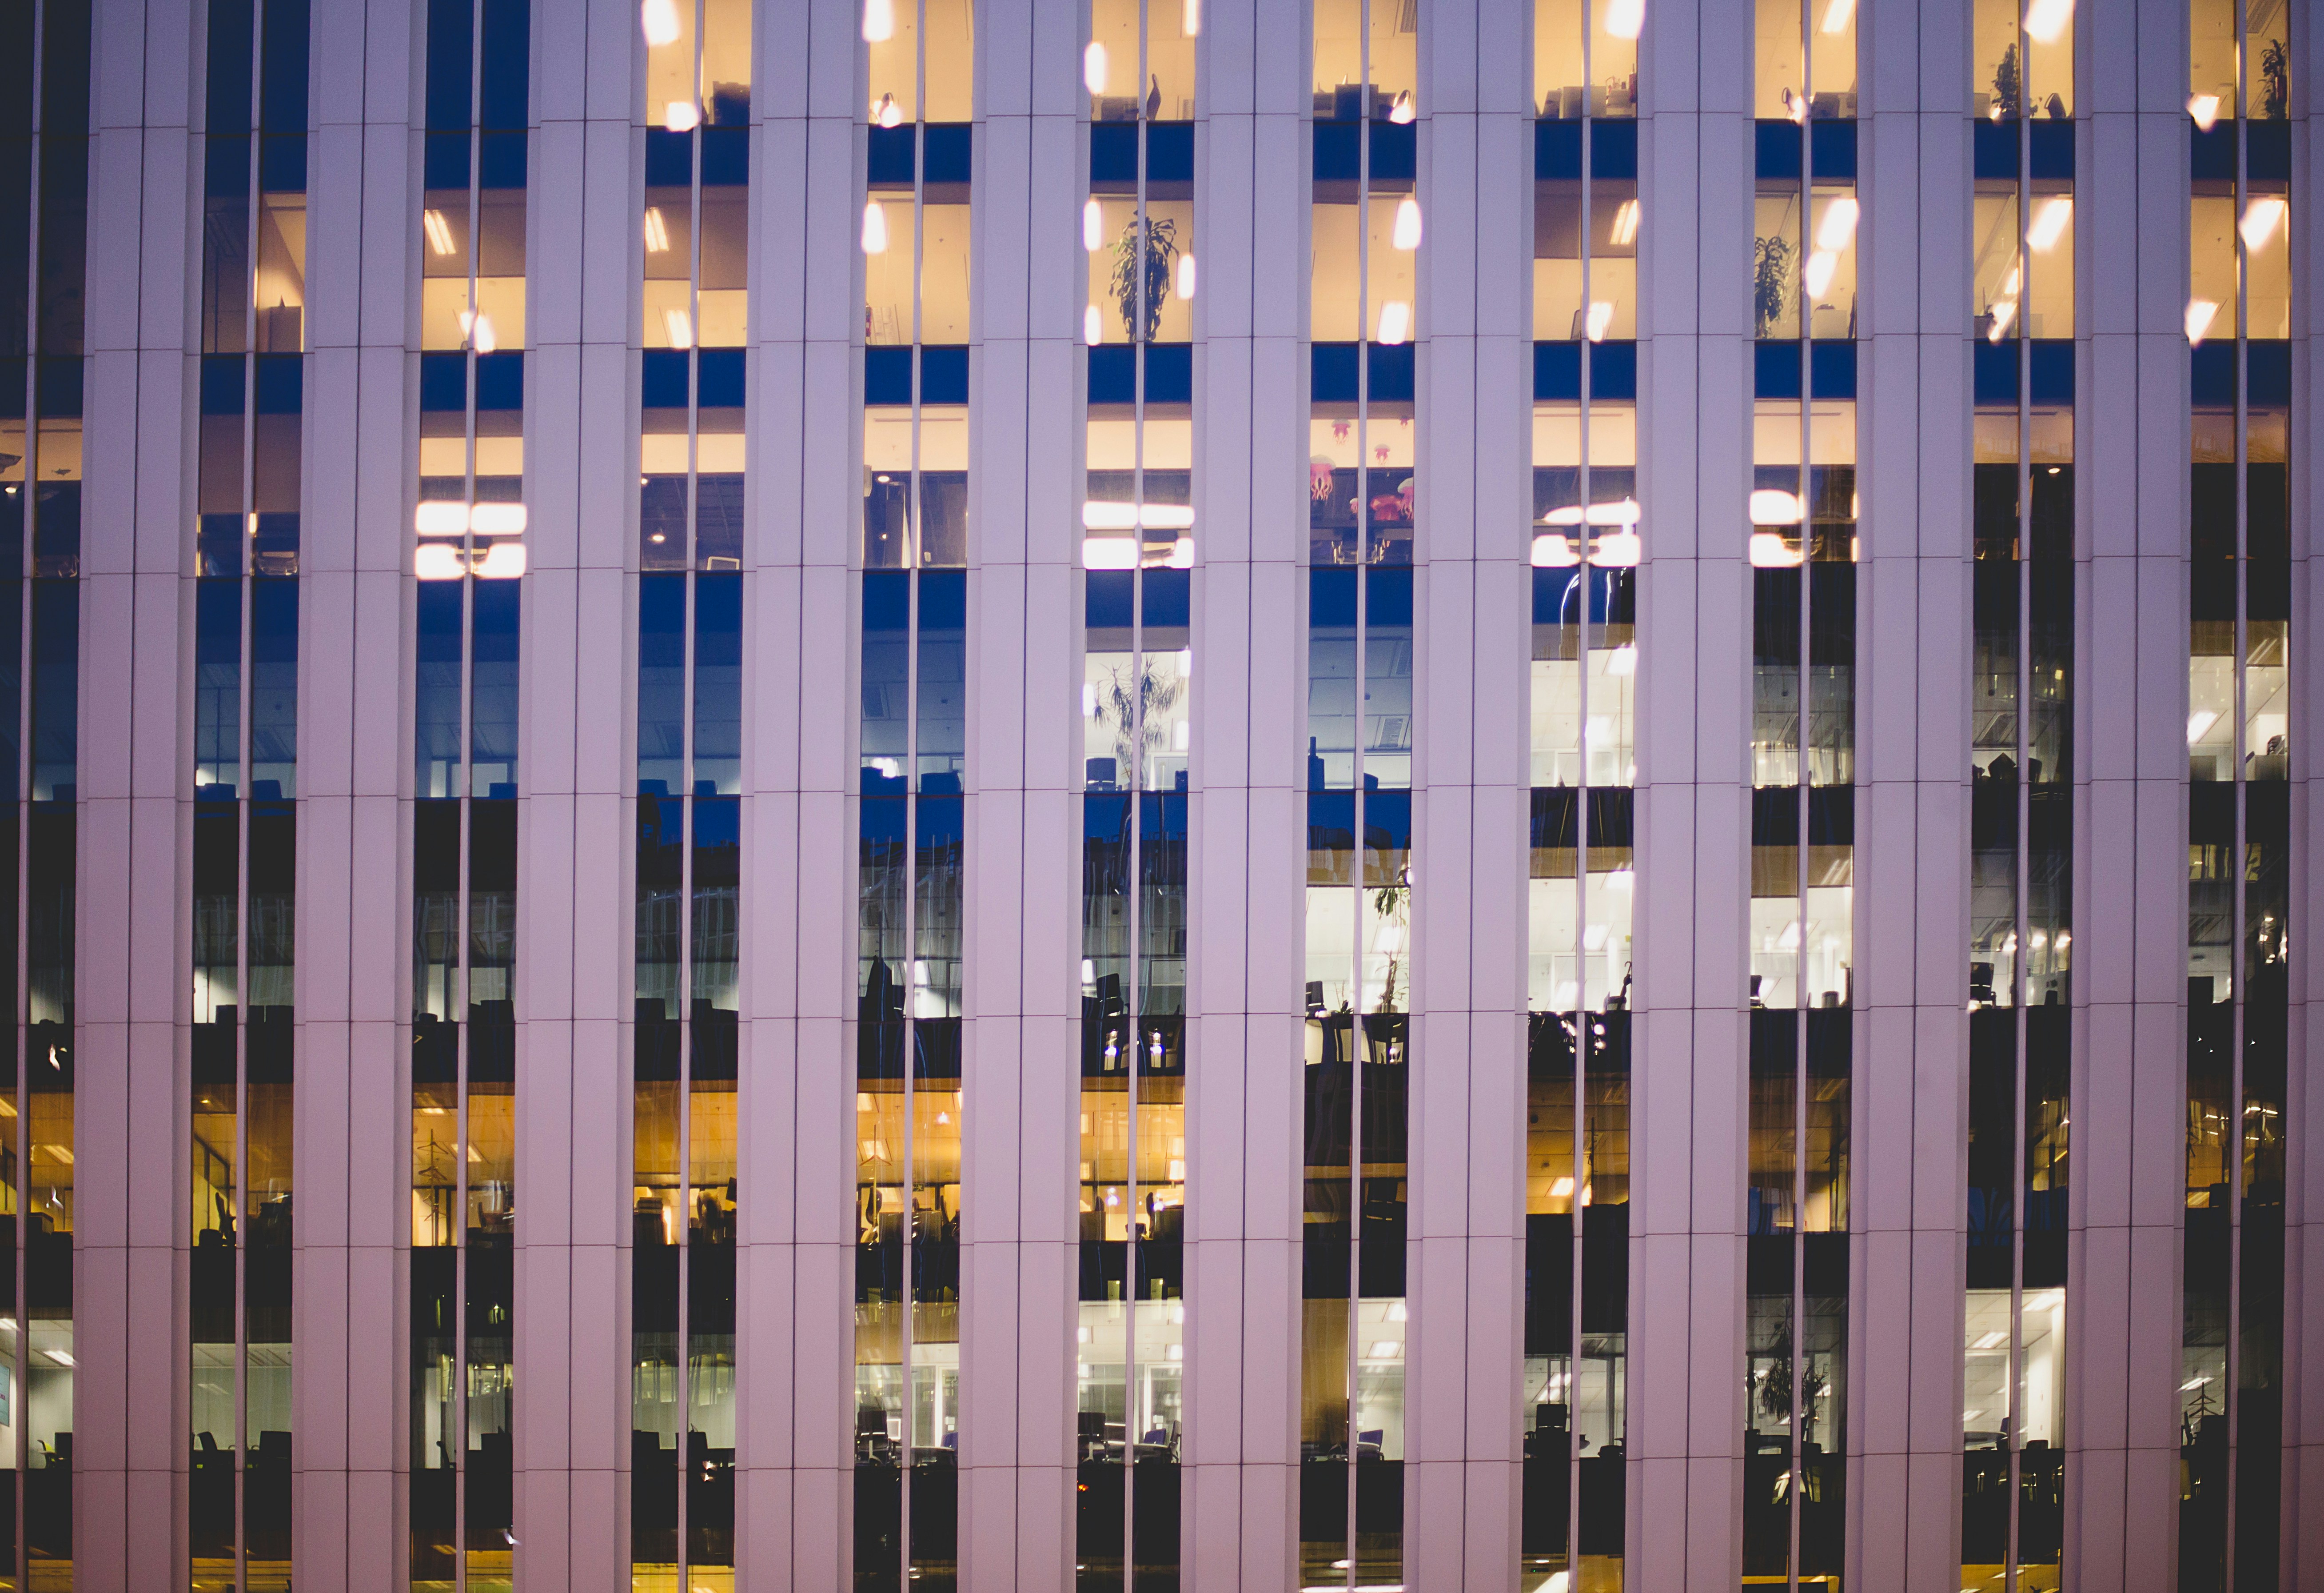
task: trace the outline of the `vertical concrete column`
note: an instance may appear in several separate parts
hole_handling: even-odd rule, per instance
[[[1849,1514],[1855,1576],[1875,1585],[1935,1593],[1958,1587],[1968,1082],[1969,781],[1970,357],[1964,330],[1970,303],[1969,8],[1959,0],[1877,0],[1864,11],[1858,181],[1864,212],[1858,343],[1858,480],[1861,504],[1857,634],[1854,1096],[1847,1427],[1853,1459]]]
[[[1198,563],[1194,573],[1189,966],[1187,1369],[1183,1566],[1188,1587],[1201,1593],[1271,1593],[1294,1584],[1298,1527],[1297,1417],[1301,1369],[1301,1047],[1305,867],[1306,309],[1308,267],[1307,31],[1303,7],[1231,0],[1205,6],[1196,190],[1203,264],[1194,404]]]
[[[517,1574],[524,1583],[604,1593],[626,1586],[627,1328],[630,1062],[621,999],[628,989],[634,948],[625,802],[629,777],[632,592],[624,572],[634,539],[636,390],[632,355],[640,271],[633,68],[640,33],[630,0],[536,7],[529,210],[526,430],[529,572],[524,580],[521,660],[516,1141],[520,1217],[515,1226],[515,1524]]]
[[[407,347],[416,345],[421,12],[411,0],[323,0],[313,8],[306,456],[301,548],[300,726],[294,1155],[300,1180],[293,1256],[293,1558],[302,1578],[372,1593],[402,1586],[407,1561],[402,1511],[410,1368],[402,1246],[410,1242],[409,1065],[401,1039],[408,1006],[410,858],[400,802],[410,767],[405,582],[417,442]]]
[[[1751,601],[1745,507],[1750,485],[1749,272],[1753,184],[1748,114],[1754,14],[1748,0],[1670,0],[1647,8],[1642,47],[1640,491],[1646,536],[1639,602],[1637,979],[1634,995],[1628,1573],[1638,1588],[1725,1593],[1740,1577],[1740,1443],[1743,1426],[1744,1182],[1748,1104],[1746,993],[1749,839]]]
[[[179,1252],[185,1232],[188,1098],[179,1034],[190,925],[178,863],[179,794],[186,783],[180,659],[190,656],[190,586],[180,579],[189,546],[192,420],[187,262],[193,249],[189,54],[198,32],[183,0],[98,5],[93,26],[85,353],[77,947],[75,1315],[76,1568],[79,1587],[104,1590],[152,1586],[183,1573],[174,1484],[185,1467],[187,1362]]]
[[[2189,383],[2183,319],[2188,272],[2187,14],[2170,0],[2144,0],[2115,26],[2089,28],[2089,147],[2082,321],[2089,342],[2077,423],[2080,494],[2078,651],[2075,931],[2074,1178],[2070,1197],[2065,1571],[2069,1588],[2170,1588],[2176,1581],[2185,1098]]]
[[[1529,810],[1530,477],[1530,63],[1525,0],[1489,0],[1481,6],[1439,5],[1425,15],[1421,33],[1421,194],[1426,229],[1419,264],[1419,613],[1416,658],[1415,1023],[1410,1099],[1405,1575],[1409,1585],[1482,1589],[1516,1586],[1521,1477],[1518,1421],[1522,1352],[1527,830]]]
[[[1038,1591],[1069,1586],[1074,1541],[1074,1304],[1077,1295],[1079,849],[1076,636],[1081,502],[1078,193],[1082,184],[1078,11],[1004,0],[980,9],[973,235],[968,680],[969,683],[964,996],[960,1544],[964,1588]]]
[[[2291,968],[2286,1260],[2284,1583],[2296,1588],[2324,1576],[2324,1093],[2310,1079],[2310,1060],[2324,1057],[2324,1009],[2310,959],[2294,960]],[[2324,877],[2319,877],[2311,827],[2318,820],[2315,738],[2324,728],[2323,673],[2312,656],[2324,569],[2315,558],[2319,495],[2310,477],[2324,456],[2324,375],[2314,353],[2324,320],[2317,292],[2317,269],[2324,261],[2324,220],[2312,202],[2293,211],[2294,348],[2292,527],[2294,660],[2291,879],[2305,884],[2293,897],[2294,931],[2303,935],[2324,917]],[[2313,190],[2324,123],[2312,115],[2317,71],[2324,66],[2324,32],[2306,12],[2292,23],[2296,76],[2295,168]]]
[[[862,488],[853,466],[860,445],[861,392],[852,349],[862,318],[856,208],[861,172],[860,43],[854,6],[761,6],[755,19],[746,545],[739,1162],[737,1582],[755,1588],[820,1590],[847,1582],[853,1412],[854,1059],[853,1051],[855,816],[849,797],[860,702],[851,693],[858,642],[855,589],[849,572]]]

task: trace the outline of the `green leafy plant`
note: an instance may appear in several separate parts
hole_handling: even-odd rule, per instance
[[[2259,73],[2263,89],[2259,116],[2261,119],[2276,120],[2287,117],[2289,98],[2287,47],[2283,40],[2270,40],[2262,52]]]
[[[1128,664],[1110,669],[1097,690],[1094,718],[1113,735],[1117,782],[1122,789],[1134,789],[1142,764],[1169,750],[1166,744],[1175,722],[1169,714],[1182,700],[1188,684],[1183,677],[1159,671],[1152,659],[1144,660],[1133,687]]]
[[[2013,43],[2008,47],[2000,61],[1993,80],[1995,106],[2002,117],[2016,117],[2022,111],[2023,83],[2016,46]]]
[[[1759,237],[1756,242],[1754,301],[1757,337],[1768,338],[1784,322],[1789,298],[1790,268],[1794,251],[1793,245],[1782,236]]]
[[[1135,341],[1150,341],[1156,336],[1164,302],[1170,293],[1173,267],[1178,252],[1174,218],[1147,219],[1141,245],[1139,222],[1134,217],[1125,227],[1111,250],[1112,263],[1108,290],[1117,303],[1124,332]],[[1140,286],[1143,290],[1142,328],[1140,313]]]

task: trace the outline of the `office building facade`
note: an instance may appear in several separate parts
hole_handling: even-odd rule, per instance
[[[0,1588],[228,1590],[754,1589],[2294,1589],[2324,1579],[2324,1107],[2310,1059],[2317,605],[2316,14],[2284,0],[10,0],[0,6],[0,515],[6,531],[8,1079],[0,1094]]]

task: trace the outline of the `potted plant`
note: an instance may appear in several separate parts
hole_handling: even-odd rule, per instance
[[[1109,290],[1117,303],[1124,329],[1133,341],[1151,341],[1157,331],[1163,303],[1169,294],[1174,264],[1178,252],[1174,218],[1147,218],[1141,245],[1139,223],[1134,217],[1125,227],[1113,249]],[[1142,327],[1139,315],[1141,285],[1144,292]]]
[[[1763,338],[1775,335],[1775,329],[1783,323],[1789,299],[1789,274],[1794,245],[1781,236],[1758,237],[1756,244],[1754,299],[1757,336]]]

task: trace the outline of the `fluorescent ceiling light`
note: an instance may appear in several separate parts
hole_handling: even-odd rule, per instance
[[[414,574],[420,580],[457,579],[465,573],[465,567],[458,549],[445,543],[427,543],[418,547],[415,553]]]
[[[1132,539],[1121,536],[1085,536],[1083,546],[1083,563],[1085,570],[1132,570],[1138,567],[1139,552],[1139,544]]]
[[[2187,110],[2200,130],[2209,132],[2217,122],[2222,100],[2218,95],[2192,94],[2187,101]]]
[[[424,500],[418,504],[415,514],[415,532],[422,536],[443,536],[462,534],[466,529],[468,522],[468,506],[460,501]]]
[[[2071,222],[2073,207],[2070,196],[2058,195],[2047,199],[2036,214],[2027,235],[2028,245],[2036,252],[2045,253],[2054,248]]]
[[[1749,511],[1751,522],[1756,525],[1795,525],[1802,518],[1802,500],[1793,492],[1773,489],[1757,489],[1749,494]]]
[[[2072,17],[2074,9],[2073,0],[2032,0],[2025,15],[2025,31],[2034,42],[2045,45],[2056,43]]]
[[[865,0],[861,36],[868,42],[882,42],[892,37],[894,30],[894,16],[892,0]]]
[[[2214,710],[2198,709],[2191,714],[2188,722],[2188,741],[2190,746],[2200,743],[2206,735],[2220,718],[2219,713]]]
[[[861,243],[862,252],[868,255],[883,254],[887,250],[889,239],[883,208],[878,200],[870,200],[865,207],[862,222]]]
[[[1829,36],[1845,32],[1852,18],[1855,0],[1831,0],[1820,24],[1820,31]]]
[[[1107,51],[1102,42],[1093,40],[1086,47],[1084,58],[1084,77],[1086,88],[1093,97],[1104,94],[1108,76]]]
[[[689,132],[699,125],[701,117],[699,106],[690,100],[669,100],[665,108],[663,125],[665,130],[673,133]]]
[[[1617,208],[1609,227],[1609,241],[1616,245],[1628,245],[1635,241],[1638,228],[1641,212],[1638,199],[1628,198]]]
[[[1102,339],[1102,322],[1098,306],[1092,304],[1085,307],[1083,329],[1084,345],[1093,347],[1099,346]]]
[[[478,503],[468,512],[469,527],[475,534],[486,536],[519,535],[527,528],[528,513],[523,503]]]
[[[1762,532],[1754,533],[1749,541],[1749,560],[1753,567],[1766,569],[1798,567],[1803,557],[1799,550],[1787,544],[1784,538],[1775,533]]]
[[[1580,558],[1572,541],[1564,535],[1554,533],[1544,535],[1536,535],[1533,540],[1531,551],[1531,566],[1539,569],[1554,569],[1572,568],[1579,565]]]
[[[452,255],[458,251],[445,212],[433,208],[424,210],[423,226],[432,253],[440,257]]]
[[[1585,335],[1591,343],[1601,342],[1610,327],[1615,307],[1610,301],[1594,301],[1589,305],[1585,319]]]
[[[2288,202],[2282,197],[2267,196],[2254,199],[2248,203],[2238,229],[2247,251],[2255,252],[2265,246],[2288,213]]]
[[[1400,345],[1406,341],[1410,329],[1410,307],[1404,301],[1389,301],[1382,305],[1379,320],[1378,341],[1384,345]]]
[[[494,544],[476,571],[479,577],[485,579],[512,579],[521,577],[525,572],[527,565],[526,549],[521,542],[507,542]]]
[[[1097,254],[1104,246],[1104,221],[1102,205],[1098,198],[1091,197],[1084,206],[1082,218],[1082,236],[1085,253]]]
[[[1818,224],[1815,241],[1818,249],[1836,253],[1848,247],[1851,243],[1858,226],[1860,211],[1858,201],[1852,197],[1843,195],[1829,201]]]
[[[1630,40],[1638,39],[1643,30],[1645,0],[1610,0],[1605,17],[1605,28],[1610,36]]]
[[[2185,329],[2187,338],[2190,346],[2200,346],[2219,308],[2217,302],[2198,298],[2190,300],[2185,314]]]
[[[1184,254],[1179,258],[1176,267],[1176,290],[1181,301],[1189,301],[1195,296],[1197,276],[1195,258],[1190,254]]]
[[[1819,248],[1811,254],[1803,269],[1803,282],[1808,296],[1812,301],[1821,298],[1830,287],[1839,261],[1838,254],[1829,249]]]
[[[1410,251],[1418,248],[1423,237],[1423,220],[1421,209],[1416,198],[1408,195],[1399,200],[1395,213],[1391,238],[1392,246],[1400,251]]]
[[[643,0],[641,17],[643,34],[648,46],[658,48],[674,44],[680,36],[681,23],[675,0]]]
[[[649,207],[645,212],[643,228],[644,242],[647,252],[658,254],[669,252],[670,241],[665,218],[659,207]]]

